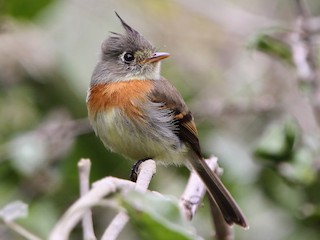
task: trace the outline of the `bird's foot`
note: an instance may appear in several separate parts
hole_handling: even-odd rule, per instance
[[[133,166],[131,170],[130,176],[130,180],[134,182],[136,182],[138,177],[139,169],[140,165],[145,161],[149,159],[150,158],[145,158],[147,159],[142,159],[137,161]]]

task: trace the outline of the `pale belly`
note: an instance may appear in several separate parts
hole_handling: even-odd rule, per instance
[[[187,148],[169,128],[163,123],[155,121],[138,124],[123,116],[123,114],[118,108],[114,108],[103,113],[98,113],[95,120],[91,119],[91,123],[96,133],[101,139],[105,146],[109,148],[113,151],[119,153],[136,161],[143,159],[151,158],[164,164],[183,164],[186,160]]]

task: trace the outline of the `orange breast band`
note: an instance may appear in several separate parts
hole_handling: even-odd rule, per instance
[[[151,80],[128,80],[130,81],[115,82],[95,85],[90,88],[90,93],[87,104],[90,116],[97,114],[95,113],[102,111],[106,111],[114,107],[119,108],[123,110],[129,115],[141,115],[141,112],[136,105],[132,104],[135,102],[142,102],[147,101],[147,94],[153,89],[153,85]]]

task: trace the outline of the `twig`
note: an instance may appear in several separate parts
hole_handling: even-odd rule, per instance
[[[140,172],[138,175],[137,183],[112,177],[107,177],[93,184],[93,187],[90,191],[87,185],[89,176],[90,164],[87,160],[82,160],[79,164],[79,169],[81,177],[81,190],[82,194],[88,190],[89,190],[86,194],[82,195],[65,213],[58,222],[52,231],[49,237],[49,240],[64,240],[68,239],[71,231],[80,220],[85,217],[91,207],[98,205],[102,198],[118,190],[122,191],[132,189],[143,192],[147,190],[153,175],[155,174],[156,166],[154,160],[148,160],[142,163],[140,167]],[[195,213],[205,193],[205,187],[199,177],[194,173],[192,173],[186,189],[182,197],[180,204],[184,210],[183,210],[188,219],[191,219]],[[123,208],[110,224],[104,233],[101,239],[104,240],[115,240],[127,223],[129,219]],[[223,218],[217,206],[213,206],[213,216],[216,229],[216,236],[232,236],[232,233],[227,229],[225,227]],[[217,158],[213,157],[207,161],[209,167],[218,171]],[[84,230],[93,223],[90,215],[88,222],[84,223]],[[233,239],[231,238],[217,238],[220,239]],[[92,230],[93,237],[94,236],[93,229]]]
[[[309,19],[308,18],[307,23],[305,27],[308,29],[309,32],[313,34],[313,35],[318,34],[320,33],[320,17],[313,17]]]
[[[155,164],[153,160],[149,160],[142,163],[140,167],[140,174],[139,172],[137,183],[132,182],[127,180],[120,179],[112,177],[107,177],[94,183],[92,189],[83,196],[76,201],[65,213],[57,223],[53,229],[49,237],[49,240],[65,240],[69,239],[70,232],[76,225],[90,208],[96,205],[98,205],[102,198],[106,196],[119,190],[121,191],[125,190],[136,189],[140,191],[145,191],[149,184],[153,174],[155,173]],[[119,234],[127,222],[126,218],[122,218],[118,217],[117,225],[111,223],[101,239],[115,239],[105,233],[111,228],[111,234],[113,227],[113,231]],[[151,176],[144,176],[148,174]]]
[[[153,176],[156,172],[156,165],[154,161],[150,159],[151,160],[144,161],[140,166],[139,171],[140,169],[139,175],[137,180],[135,189],[138,191],[145,192],[148,188]]]
[[[226,222],[216,202],[210,197],[208,197],[209,201],[210,209],[215,231],[215,239],[218,240],[232,240],[234,239],[234,235],[232,229]],[[223,173],[223,171],[219,166],[217,162],[217,158],[214,157],[210,158],[212,159],[206,160],[209,167],[220,177]]]
[[[24,218],[28,216],[28,205],[20,200],[16,200],[8,203],[0,209],[0,224],[3,222],[7,227],[29,240],[40,240],[40,238],[35,235],[25,228],[19,224],[15,222],[17,219]]]
[[[79,178],[80,184],[80,196],[82,197],[89,192],[89,188],[91,163],[90,159],[81,159],[78,163]],[[93,227],[92,212],[89,208],[85,213],[82,220],[83,235],[83,239],[86,240],[96,240],[96,238]]]
[[[210,206],[211,214],[214,226],[215,232],[215,240],[233,240],[234,238],[234,234],[231,227],[227,224],[218,206],[214,200],[212,198],[208,197],[209,204]]]
[[[316,61],[313,55],[312,38],[312,34],[307,26],[310,18],[309,12],[303,0],[295,0],[298,16],[296,23],[296,27],[295,31],[291,34],[291,45],[293,56],[294,63],[296,67],[298,76],[301,81],[309,85],[310,90],[309,96],[313,109],[314,114],[319,127],[320,125],[320,90],[317,73]]]
[[[206,192],[205,186],[203,182],[195,172],[192,172],[190,176],[186,187],[184,192],[181,197],[180,205],[184,214],[188,220],[191,220],[195,214]],[[225,221],[216,203],[209,199],[210,206],[213,220],[216,233],[216,240],[229,240],[233,239],[233,234],[232,230]],[[216,157],[212,157],[206,161],[210,168],[217,173],[217,175],[221,176],[222,172],[218,165]]]
[[[124,210],[121,210],[114,218],[107,228],[103,234],[103,235],[101,238],[101,240],[113,240],[117,239],[117,238],[125,226],[128,222],[129,221],[129,217],[128,216]]]
[[[306,21],[308,20],[309,16],[307,9],[304,4],[302,0],[295,0],[298,12],[298,16],[295,28],[296,28],[291,37],[291,43],[293,54],[293,59],[297,69],[299,77],[302,81],[309,83],[312,87],[316,87],[315,61],[312,52],[311,35],[306,27]]]
[[[56,224],[49,236],[49,240],[65,240],[69,239],[69,235],[71,231],[81,219],[88,209],[98,204],[101,199],[105,196],[112,193],[116,192],[118,190],[124,190],[133,189],[135,185],[132,181],[125,180],[112,177],[107,177],[101,180],[100,180],[94,184],[92,189],[85,195],[77,200],[64,214],[61,218]]]
[[[152,160],[147,160],[142,163],[139,168],[140,170],[135,187],[135,190],[142,192],[144,192],[147,190],[152,178],[156,171],[156,166],[154,161]],[[115,240],[118,236],[129,220],[129,218],[127,214],[123,211],[120,211],[116,216],[105,231],[101,239],[102,240]]]
[[[188,220],[191,220],[195,214],[206,192],[206,188],[203,182],[199,177],[196,172],[192,171],[185,189],[180,199],[179,205],[184,213],[184,214]],[[211,163],[212,169],[214,169],[218,167],[217,162],[217,158],[215,157],[211,157],[208,161],[208,163]]]
[[[9,228],[18,233],[22,236],[29,240],[40,240],[42,239],[36,236],[32,233],[31,232],[24,228],[20,225],[14,222],[8,222],[7,221],[6,226]]]

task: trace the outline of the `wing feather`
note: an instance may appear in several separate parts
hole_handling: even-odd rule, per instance
[[[162,79],[155,81],[155,86],[149,95],[150,100],[155,103],[161,104],[161,109],[167,109],[173,114],[173,118],[172,123],[176,126],[172,129],[175,129],[175,133],[181,141],[190,146],[199,157],[201,157],[201,151],[196,126],[192,114],[188,109],[183,99],[179,93],[173,85],[169,81],[164,78],[160,78]]]

